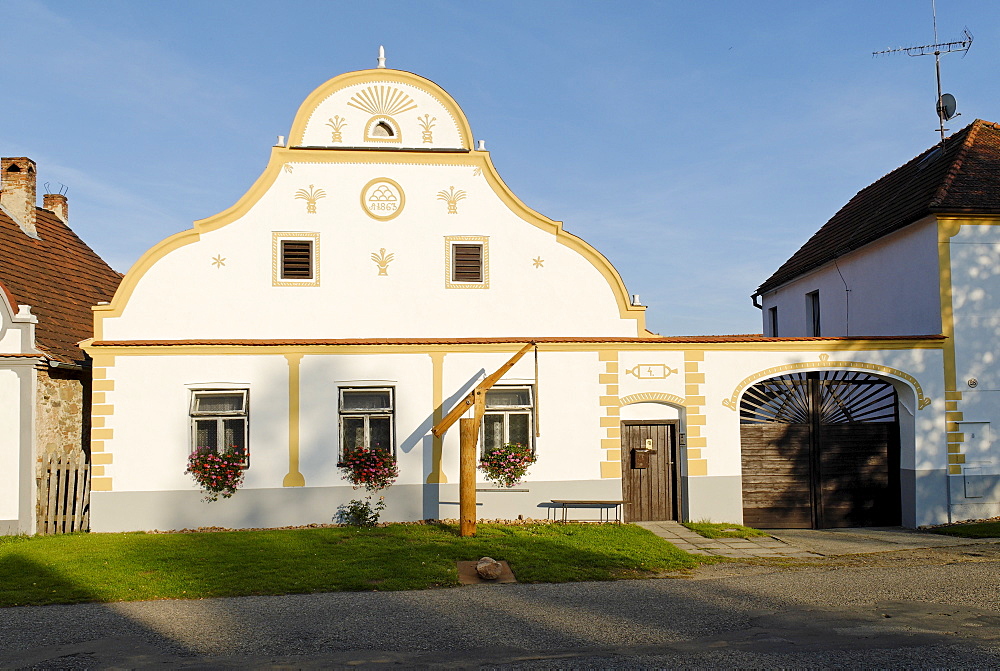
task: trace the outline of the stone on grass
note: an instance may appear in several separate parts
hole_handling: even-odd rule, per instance
[[[476,571],[481,578],[488,580],[496,580],[500,575],[502,570],[502,566],[500,562],[490,557],[483,557],[476,563]]]

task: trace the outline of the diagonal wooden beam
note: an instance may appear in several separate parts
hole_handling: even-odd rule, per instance
[[[488,376],[465,397],[436,425],[430,431],[436,437],[440,437],[464,414],[475,405],[475,419],[480,420],[484,411],[485,392],[493,386],[530,350],[535,346],[535,342],[530,342],[519,351],[507,362],[493,373]]]

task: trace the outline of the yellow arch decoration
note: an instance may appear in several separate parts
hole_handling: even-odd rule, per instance
[[[467,119],[455,100],[442,88],[430,80],[409,72],[384,68],[378,68],[345,73],[329,80],[313,91],[304,101],[297,112],[292,125],[289,137],[291,146],[301,146],[304,140],[305,129],[311,117],[320,104],[340,89],[359,84],[370,82],[394,82],[408,84],[424,91],[439,101],[452,117],[458,128],[462,147],[469,152],[472,148],[472,132]]]
[[[619,399],[619,405],[622,406],[639,403],[648,402],[656,402],[669,404],[684,407],[686,406],[685,399],[677,395],[655,392],[645,392],[624,396]]]
[[[773,377],[784,372],[822,368],[847,368],[878,372],[904,381],[911,385],[916,393],[918,401],[918,409],[922,410],[931,404],[931,399],[924,396],[921,385],[914,377],[900,370],[882,365],[865,362],[849,361],[829,361],[829,354],[821,354],[819,361],[790,364],[772,367],[749,376],[739,383],[730,397],[721,401],[724,406],[734,411],[738,410],[738,400],[743,391],[757,381],[763,379]]]

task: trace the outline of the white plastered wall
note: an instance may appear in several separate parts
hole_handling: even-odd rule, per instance
[[[1000,475],[1000,441],[997,436],[1000,431],[1000,351],[997,347],[1000,337],[1000,231],[996,225],[963,225],[950,241],[952,292],[956,361],[956,384],[963,397],[959,406],[963,422],[958,428],[963,433],[972,433],[976,424],[989,423],[989,431],[980,430],[975,440],[969,439],[962,449],[965,460],[963,469],[971,467],[979,475]],[[985,442],[982,433],[990,436]]]
[[[810,336],[806,295],[816,290],[821,297],[821,336],[928,335],[941,333],[936,221],[928,218],[847,254],[764,295],[761,300],[763,307],[764,333],[769,336],[768,309],[778,307],[778,337]]]
[[[290,338],[428,337],[600,335],[636,336],[635,319],[622,319],[610,283],[587,258],[513,212],[472,165],[441,165],[296,163],[292,174],[281,171],[273,186],[242,218],[171,252],[156,262],[140,279],[121,317],[105,319],[103,339]],[[272,287],[272,232],[319,233],[319,287]],[[489,288],[446,288],[446,236],[487,236]],[[364,186],[375,177],[388,177],[399,183],[407,196],[402,213],[390,221],[376,221],[362,210],[359,196]],[[328,197],[318,200],[315,214],[308,214],[305,202],[294,198],[295,191],[310,185],[324,188]],[[453,186],[468,193],[452,215],[436,194]],[[381,277],[371,256],[383,250],[395,256]],[[571,298],[586,295],[586,304]]]
[[[529,470],[529,481],[583,481],[600,479],[600,463],[604,458],[600,440],[601,436],[597,354],[592,352],[543,352],[539,353],[536,405],[539,433],[535,443],[538,460]],[[444,359],[444,393],[446,411],[463,397],[484,377],[504,364],[512,355],[507,352],[489,353],[449,353]],[[459,431],[456,423],[444,438],[443,470],[449,482],[458,482],[459,452]],[[528,352],[496,385],[534,385],[534,355]],[[481,473],[477,472],[480,483],[486,485]]]
[[[106,474],[113,477],[115,491],[197,490],[194,480],[183,472],[191,446],[189,409],[192,389],[248,388],[251,466],[246,473],[245,488],[279,488],[288,469],[288,362],[282,355],[206,356],[118,356],[115,364],[115,391],[107,393],[107,402],[114,405],[114,415],[106,420],[115,437],[105,441],[105,450],[114,453]],[[433,423],[432,359],[427,352],[394,354],[304,355],[300,367],[299,467],[307,486],[327,487],[347,485],[336,466],[339,440],[338,389],[342,387],[390,386],[394,388],[396,449],[400,473],[398,484],[422,485],[431,470],[430,429]],[[536,399],[541,436],[537,438],[539,462],[531,468],[531,479],[550,481],[599,479],[601,458],[596,353],[542,352],[539,359],[539,390]],[[448,409],[482,379],[510,358],[511,352],[446,354],[443,363],[443,394]],[[458,482],[458,434],[457,427],[445,435],[443,469],[448,482]],[[529,353],[498,384],[534,385],[534,358]]]
[[[20,378],[14,370],[4,369],[0,362],[0,427],[4,427],[0,432],[0,520],[17,520],[20,514],[19,499],[20,495],[21,449],[23,427],[21,421],[22,406],[21,399],[22,394]]]
[[[113,463],[106,467],[106,475],[113,477],[115,491],[141,491],[198,490],[193,479],[184,472],[191,447],[190,402],[192,389],[249,388],[251,467],[246,474],[247,487],[280,487],[282,478],[288,470],[288,363],[282,355],[267,356],[119,356],[113,369],[114,391],[106,392],[107,403],[114,405],[114,415],[107,417],[106,427],[114,430],[114,437],[104,441],[104,450],[113,453]]]

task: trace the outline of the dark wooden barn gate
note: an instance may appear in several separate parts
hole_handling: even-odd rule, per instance
[[[899,525],[900,521],[899,440],[896,392],[891,384],[868,374],[848,370],[789,374],[765,380],[748,389],[740,403],[744,524],[764,528],[820,528]]]
[[[677,469],[677,420],[631,420],[621,422],[624,519],[630,521],[678,520],[679,500]]]

